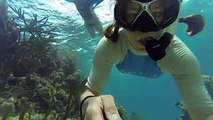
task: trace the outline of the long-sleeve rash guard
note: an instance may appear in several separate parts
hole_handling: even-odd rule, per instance
[[[146,52],[139,52],[134,49],[130,43],[125,33],[125,30],[121,30],[119,34],[118,42],[114,43],[106,38],[102,38],[98,44],[94,54],[93,62],[86,86],[91,89],[96,91],[100,91],[103,87],[110,73],[111,69],[114,64],[121,72],[128,73],[147,77],[156,78],[162,74],[162,72],[167,72],[171,73],[175,80],[178,89],[185,105],[186,105],[192,119],[195,120],[203,120],[208,115],[213,114],[213,103],[203,83],[201,78],[201,74],[198,62],[196,58],[186,45],[176,36],[174,36],[169,45],[166,49],[166,56],[156,62],[151,60]],[[169,31],[171,34],[176,32],[169,28],[164,31]]]

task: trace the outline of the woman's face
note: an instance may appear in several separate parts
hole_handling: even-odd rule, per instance
[[[133,31],[126,30],[127,38],[128,36],[129,40],[134,41],[145,40],[149,38],[158,39],[160,38],[164,31],[163,28],[162,30],[151,32],[147,32]]]
[[[125,31],[127,38],[127,39],[133,48],[138,50],[140,51],[144,51],[145,49],[146,40],[153,39],[159,39],[163,33],[164,30],[162,30],[155,32],[148,32],[144,33],[146,32],[134,31],[135,32],[126,30]]]
[[[125,15],[124,13],[126,19],[124,20],[128,23],[126,24],[131,24],[135,19],[142,11],[143,7],[143,3],[137,2],[139,1],[130,0],[127,4],[124,10],[125,11]],[[145,39],[150,38],[159,39],[162,34],[164,30],[162,30],[151,32],[145,32],[135,31],[131,31],[127,30],[127,35],[130,41],[136,41]],[[158,0],[156,0],[151,3],[149,7],[149,11],[155,16],[155,19],[158,23],[158,19],[160,21],[163,17],[163,11],[164,13],[163,7],[163,3]]]

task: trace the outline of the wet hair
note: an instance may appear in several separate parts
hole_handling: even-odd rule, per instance
[[[114,20],[111,24],[107,26],[104,30],[104,36],[113,42],[117,42],[118,41],[119,33],[119,28],[122,26]],[[115,0],[115,6],[117,6],[117,8],[121,8],[125,8],[126,4],[127,3],[129,3],[127,2],[131,0]],[[116,15],[118,15],[125,16],[123,15],[127,12],[125,11],[116,11],[114,7],[114,18],[115,20]],[[124,10],[126,9],[122,9]],[[118,13],[115,13],[116,12]]]
[[[113,42],[117,42],[118,40],[119,35],[118,31],[119,33],[119,28],[120,28],[118,24],[115,23],[117,22],[114,22],[109,25],[104,29],[104,33],[105,37],[112,41]]]

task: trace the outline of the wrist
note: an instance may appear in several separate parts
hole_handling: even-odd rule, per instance
[[[80,99],[80,103],[85,97],[90,96],[97,96],[94,92],[89,89],[87,89],[81,94]]]

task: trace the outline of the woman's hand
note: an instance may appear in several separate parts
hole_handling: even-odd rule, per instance
[[[187,25],[186,31],[187,35],[192,36],[202,31],[205,25],[205,22],[203,16],[199,14],[194,14],[196,15],[188,15],[190,16],[180,18],[179,21],[181,23],[186,23]]]
[[[91,97],[84,101],[83,105],[82,106],[82,111],[84,118],[84,120],[121,120],[121,119],[118,112],[117,108],[116,108],[113,96],[109,95],[102,95],[95,97]]]

